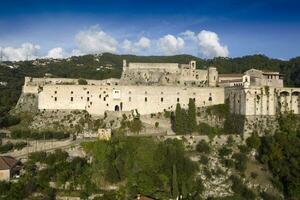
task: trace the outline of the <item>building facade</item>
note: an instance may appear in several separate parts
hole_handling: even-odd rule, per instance
[[[186,108],[190,99],[195,100],[196,107],[202,107],[220,104],[224,104],[228,98],[231,113],[249,116],[264,115],[275,115],[280,112],[291,111],[297,114],[300,114],[299,101],[300,88],[287,88],[283,87],[283,75],[276,72],[264,72],[259,70],[253,69],[247,71],[243,74],[219,75],[216,67],[210,67],[204,70],[196,69],[196,62],[191,60],[188,64],[168,63],[129,63],[123,60],[123,71],[121,79],[93,80],[87,80],[87,85],[80,85],[77,79],[53,78],[34,78],[26,77],[23,89],[23,94],[36,94],[38,98],[38,109],[43,110],[85,110],[94,115],[103,115],[105,111],[117,111],[115,112],[136,110],[141,114],[148,114],[166,111],[174,111],[178,102],[184,108]]]

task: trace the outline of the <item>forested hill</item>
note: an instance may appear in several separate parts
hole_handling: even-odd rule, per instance
[[[295,86],[300,87],[300,57],[294,58],[287,61],[269,58],[263,55],[255,55],[233,58],[217,58],[205,60],[194,56],[188,55],[162,56],[146,56],[124,55],[118,55],[107,53],[99,55],[89,55],[74,57],[63,59],[41,59],[29,61],[11,62],[6,62],[0,63],[0,82],[7,82],[6,86],[0,85],[0,112],[5,106],[6,110],[9,107],[14,106],[20,94],[22,85],[24,81],[24,76],[43,77],[46,73],[50,73],[56,77],[84,78],[89,79],[103,79],[112,77],[116,78],[120,77],[122,70],[122,66],[123,58],[130,62],[162,62],[187,63],[191,60],[197,60],[197,68],[205,68],[208,66],[216,66],[220,73],[241,73],[251,68],[279,71],[285,75],[285,84],[288,86]]]

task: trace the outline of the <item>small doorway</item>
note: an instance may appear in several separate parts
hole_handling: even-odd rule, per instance
[[[115,109],[113,110],[118,111],[120,110],[119,105],[115,105]]]

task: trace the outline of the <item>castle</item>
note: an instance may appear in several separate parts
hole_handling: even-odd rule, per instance
[[[83,85],[78,79],[56,78],[37,78],[25,77],[25,82],[23,88],[23,94],[33,94],[38,97],[38,110],[85,110],[94,115],[102,115],[107,111],[114,111],[116,112],[137,110],[141,115],[175,110],[177,103],[180,103],[183,108],[187,107],[190,97],[194,100],[197,107],[202,107],[220,104],[224,104],[228,98],[231,113],[249,116],[270,116],[275,115],[280,112],[291,111],[300,115],[300,88],[287,88],[283,86],[283,75],[277,72],[269,72],[253,69],[247,71],[243,74],[218,74],[216,67],[209,67],[205,70],[196,69],[196,61],[190,61],[189,64],[167,63],[140,63],[128,62],[124,59],[123,64],[123,72],[120,79],[93,80],[87,80]]]

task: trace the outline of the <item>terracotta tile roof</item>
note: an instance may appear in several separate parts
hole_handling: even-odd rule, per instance
[[[10,156],[0,156],[0,170],[5,170],[10,169],[16,166],[18,162],[16,159]]]

